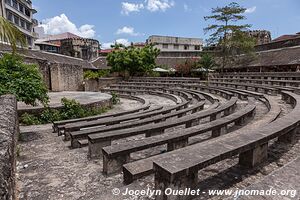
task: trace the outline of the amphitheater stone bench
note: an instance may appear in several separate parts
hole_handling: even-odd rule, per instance
[[[241,82],[252,83],[263,84],[265,83],[271,85],[289,86],[293,86],[298,87],[300,85],[300,81],[296,80],[283,80],[265,79],[255,79],[237,78],[213,78],[210,80],[215,81],[232,82]]]
[[[196,89],[200,89],[206,91],[208,91],[212,93],[214,92],[216,93],[220,92],[218,93],[223,93],[222,97],[223,95],[224,97],[224,94],[232,96],[233,94],[233,96],[237,96],[239,99],[243,100],[247,100],[248,96],[248,93],[247,93],[240,91],[229,88],[223,87],[204,86],[199,85],[195,85],[194,88]]]
[[[126,89],[130,89],[130,90],[134,89],[143,90],[161,90],[165,92],[167,92],[171,94],[175,94],[181,96],[187,100],[192,100],[192,96],[189,94],[179,90],[174,89],[170,89],[164,88],[157,86],[152,86],[134,85],[124,85],[116,84],[111,87],[113,88]]]
[[[181,83],[165,83],[157,81],[158,82],[134,82],[124,81],[119,84],[132,85],[140,85],[153,86],[168,87],[172,86],[173,87],[179,87],[183,84]]]
[[[118,124],[125,121],[143,119],[154,115],[158,115],[165,111],[162,106],[157,106],[159,107],[154,107],[150,109],[145,112],[137,114],[132,114],[123,116],[115,117],[104,118],[102,119],[90,121],[85,121],[77,123],[68,124],[64,126],[63,130],[64,130],[63,134],[65,135],[65,140],[70,140],[70,133],[76,131],[80,130],[84,128],[87,128],[99,126],[106,126],[111,125]]]
[[[158,88],[157,91],[149,90],[145,90],[127,89],[102,89],[101,92],[114,92],[122,94],[129,94],[133,95],[140,94],[144,94],[155,95],[167,98],[173,101],[177,104],[179,104],[182,100],[182,99],[175,95],[166,93],[160,91],[158,91],[162,89]]]
[[[170,151],[187,146],[189,138],[212,130],[212,137],[217,137],[227,132],[227,125],[233,123],[233,122],[239,125],[245,124],[248,119],[253,117],[255,109],[254,101],[251,101],[249,106],[234,113],[217,120],[182,130],[172,132],[135,141],[128,142],[121,144],[109,146],[102,149],[103,153],[103,173],[108,174],[114,173],[120,171],[125,163],[129,162],[130,158],[130,153],[165,144],[167,144],[167,151]]]
[[[240,87],[244,87],[247,91],[249,87],[250,88],[254,88],[255,91],[259,91],[259,89],[263,90],[264,92],[264,93],[273,95],[277,95],[277,93],[278,89],[266,86],[253,84],[244,84],[240,83],[226,82],[210,82],[210,84],[218,86],[221,85],[230,86],[234,86],[236,88]]]
[[[254,130],[246,130],[241,133],[232,133],[200,144],[196,144],[182,149],[173,151],[165,154],[160,158],[154,161],[153,166],[155,173],[155,189],[164,191],[167,188],[176,189],[195,188],[198,181],[198,171],[210,165],[235,155],[239,155],[239,164],[248,167],[252,167],[257,165],[264,161],[267,157],[268,141],[278,137],[278,141],[283,142],[295,142],[295,136],[299,129],[299,125],[300,121],[299,117],[300,113],[300,96],[292,93],[284,92],[282,94],[283,99],[292,104],[294,108],[292,111],[283,117],[269,124]],[[181,199],[188,199],[189,197],[182,198],[171,196],[160,195],[156,196],[156,200]]]
[[[92,128],[79,131],[72,132],[70,133],[71,141],[71,147],[74,148],[81,147],[79,140],[87,138],[88,135],[93,134],[122,129],[140,126],[152,123],[158,123],[166,120],[167,119],[174,117],[181,117],[185,115],[189,112],[194,113],[199,111],[203,109],[205,102],[202,101],[190,107],[185,108],[180,110],[179,109],[174,112],[171,112],[167,114],[162,113],[162,115],[159,115],[136,121],[118,124],[117,124],[110,126],[100,127],[96,128]]]
[[[175,126],[184,125],[187,127],[191,127],[195,123],[202,119],[209,117],[211,122],[212,121],[220,117],[222,112],[227,115],[235,110],[236,106],[237,98],[233,97],[231,100],[217,108],[216,107],[220,103],[216,103],[211,106],[212,108],[203,111],[172,120],[156,124],[152,124],[138,127],[115,131],[108,132],[97,134],[93,134],[88,136],[89,144],[89,157],[94,158],[100,157],[102,154],[102,148],[106,146],[110,146],[112,140],[120,139],[136,135],[142,134],[146,134],[146,137],[163,134],[165,129],[170,128]]]
[[[82,118],[72,119],[68,120],[58,121],[53,122],[53,130],[54,132],[58,132],[59,126],[61,127],[69,123],[74,123],[84,121],[88,121],[95,120],[107,117],[114,117],[129,114],[141,111],[146,110],[150,108],[149,101],[147,101],[144,99],[139,97],[124,95],[122,95],[119,97],[135,100],[140,102],[144,105],[134,109],[116,113],[110,114],[105,114],[93,116]]]

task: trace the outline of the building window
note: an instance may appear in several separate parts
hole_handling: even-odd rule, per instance
[[[25,22],[22,18],[20,21],[20,26],[25,29],[26,27],[25,26]]]
[[[163,44],[163,49],[168,49],[168,44]]]
[[[14,23],[17,25],[19,25],[19,17],[14,15]]]
[[[200,45],[195,45],[195,50],[200,50]]]
[[[13,2],[13,7],[17,9],[18,9],[18,4],[16,0],[11,1]]]
[[[5,3],[9,5],[11,5],[11,0],[5,0]]]
[[[19,4],[19,11],[22,13],[24,13],[24,6],[21,4]]]
[[[189,45],[184,45],[184,50],[189,50]]]
[[[27,22],[26,23],[26,29],[30,31],[31,31],[31,24]]]
[[[179,49],[179,45],[178,44],[174,44],[174,49]]]
[[[8,12],[7,15],[7,19],[12,22],[13,22],[13,17],[12,13]]]
[[[29,17],[31,16],[30,12],[28,8],[25,8],[25,15]]]

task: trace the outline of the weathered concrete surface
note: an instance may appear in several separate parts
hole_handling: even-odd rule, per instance
[[[112,96],[108,94],[104,93],[96,92],[70,92],[64,91],[66,92],[51,92],[48,94],[50,99],[49,105],[51,109],[52,108],[58,109],[62,107],[61,100],[62,98],[73,99],[80,103],[83,106],[88,108],[92,108],[107,107],[112,105],[111,100]],[[22,102],[18,102],[18,111],[19,115],[21,115],[26,112],[33,114],[37,114],[43,111],[44,107],[40,104],[37,106],[33,107]]]
[[[297,200],[300,199],[300,193],[299,195],[300,189],[300,167],[299,169],[300,163],[300,156],[285,166],[277,170],[276,170],[267,176],[266,177],[266,178],[259,182],[254,184],[249,187],[245,188],[247,190],[263,190],[267,191],[271,189],[278,191],[277,195],[269,195],[259,196],[255,195],[251,196],[242,196],[242,195],[238,198],[236,199],[243,200],[253,199],[258,200],[276,200],[289,199],[293,199]],[[282,191],[286,191],[286,193],[285,193]],[[280,194],[278,193],[283,192]]]
[[[17,105],[15,97],[11,95],[0,96],[0,199],[7,200],[16,199],[16,183],[15,179],[16,167],[16,146],[19,129],[18,125],[17,114]]]

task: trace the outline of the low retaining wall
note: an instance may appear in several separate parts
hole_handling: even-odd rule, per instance
[[[112,100],[112,98],[108,98],[110,99],[101,100],[99,101],[82,104],[80,105],[83,107],[88,109],[99,108],[111,107],[113,105]],[[37,116],[41,114],[45,109],[44,107],[32,107],[34,108],[18,109],[18,116],[21,116],[26,113]],[[50,106],[50,109],[56,110],[60,110],[63,108],[62,104],[61,106]]]
[[[9,200],[16,199],[16,182],[15,178],[16,168],[16,158],[17,140],[19,132],[19,128],[17,114],[17,105],[16,98],[11,95],[0,96],[0,199]]]
[[[118,77],[112,77],[110,78],[103,78],[95,79],[85,80],[84,83],[85,91],[89,91],[98,92],[102,89],[111,85],[111,84],[115,84],[122,80],[122,78]]]

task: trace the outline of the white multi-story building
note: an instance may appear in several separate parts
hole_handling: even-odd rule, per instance
[[[160,49],[161,52],[173,52],[171,51],[178,52],[189,52],[187,51],[193,52],[202,51],[203,46],[203,42],[201,39],[197,38],[192,38],[176,37],[166,36],[162,36],[152,35],[154,36],[150,36],[147,40],[147,44],[154,44],[156,48]]]
[[[29,0],[0,0],[1,2],[0,7],[1,5],[1,11],[0,15],[10,21],[19,28],[19,29],[25,36],[27,40],[29,47],[33,47],[34,43],[34,41],[37,37],[37,35],[34,30],[34,27],[38,25],[38,21],[32,17],[37,12],[32,6],[32,2]]]

